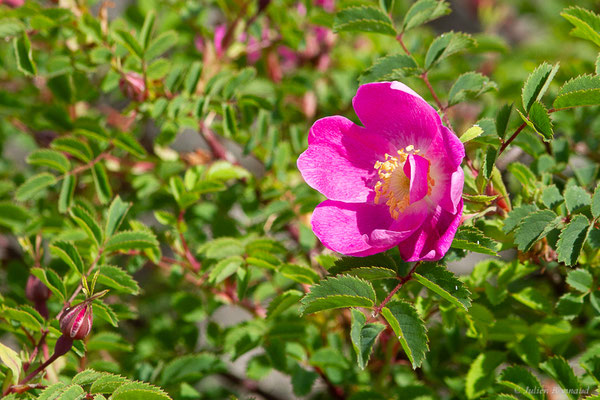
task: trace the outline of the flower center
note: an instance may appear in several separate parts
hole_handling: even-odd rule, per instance
[[[430,162],[423,157],[418,156],[419,150],[415,149],[411,144],[405,148],[398,150],[396,157],[385,153],[385,160],[376,162],[374,167],[377,171],[379,179],[374,188],[375,192],[375,204],[385,203],[389,208],[392,218],[397,219],[401,213],[411,204],[422,199],[426,195],[430,195],[435,182],[430,176],[429,172],[430,168]]]

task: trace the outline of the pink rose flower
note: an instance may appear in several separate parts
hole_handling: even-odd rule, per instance
[[[216,27],[214,33],[214,45],[217,57],[220,58],[223,56],[225,50],[223,47],[223,41],[227,32],[227,28],[226,24],[221,24],[217,26]]]
[[[464,146],[456,136],[443,125],[435,109],[410,88],[399,82],[383,82],[362,85],[353,100],[353,107],[364,128],[341,116],[326,117],[315,122],[310,130],[307,149],[298,159],[298,168],[307,183],[327,197],[313,212],[312,227],[315,234],[327,248],[346,255],[365,256],[385,251],[398,245],[402,258],[406,261],[432,261],[441,259],[449,249],[460,222],[463,208],[462,196],[464,177],[461,163],[465,155]]]

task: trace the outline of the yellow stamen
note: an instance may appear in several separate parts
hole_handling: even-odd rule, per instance
[[[404,149],[398,150],[396,157],[385,153],[385,160],[376,162],[374,166],[378,173],[379,179],[374,188],[375,192],[375,203],[379,204],[383,202],[389,207],[392,218],[397,219],[401,213],[410,205],[410,181],[403,171],[403,166],[407,159],[409,154],[416,154],[420,151],[415,149],[413,145],[409,145]],[[430,195],[435,182],[428,172],[428,195]]]

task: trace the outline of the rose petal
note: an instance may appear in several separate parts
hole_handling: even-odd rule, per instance
[[[435,109],[431,106],[416,93],[405,85],[399,82],[381,82],[367,84],[360,86],[353,100],[353,106],[356,113],[363,124],[368,130],[372,130],[383,136],[388,140],[398,149],[411,145],[422,151],[427,150],[434,138],[440,134],[441,121]]]
[[[409,207],[399,220],[393,220],[390,215],[388,206],[381,205],[349,203],[327,200],[315,208],[312,218],[312,225],[314,233],[327,248],[346,255],[357,256],[365,256],[385,251],[396,246],[411,235],[427,217],[427,208],[420,206]]]
[[[387,152],[389,145],[380,138],[370,137],[365,130],[343,117],[336,116],[320,119],[314,123],[309,134],[309,147],[298,159],[297,164],[302,176],[308,184],[331,200],[350,202],[360,202],[371,201],[374,197],[373,189],[377,176],[374,164]]]
[[[456,214],[458,205],[461,200],[464,186],[464,171],[460,166],[452,173],[443,172],[438,174],[432,173],[435,183],[432,189],[431,199],[434,204],[438,204],[451,214]]]
[[[406,262],[421,261],[435,261],[441,259],[449,249],[460,223],[463,209],[463,203],[462,198],[458,205],[456,214],[449,213],[441,207],[437,207],[434,213],[409,238],[398,245],[402,257]]]
[[[410,183],[409,196],[409,203],[412,204],[422,199],[428,193],[428,182],[429,162],[424,158],[418,155],[410,154],[408,157],[403,169],[405,174],[409,179]]]

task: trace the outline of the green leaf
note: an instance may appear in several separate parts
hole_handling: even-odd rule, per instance
[[[301,302],[300,313],[307,314],[330,309],[352,307],[373,307],[376,300],[375,292],[371,284],[367,281],[348,275],[343,275],[335,277],[329,277],[318,284],[312,286],[310,292],[304,296]]]
[[[461,75],[452,86],[448,95],[449,106],[462,102],[470,98],[475,98],[488,91],[497,89],[497,85],[487,77],[477,72],[468,72]]]
[[[193,94],[196,92],[196,88],[202,72],[202,63],[197,61],[193,62],[189,69],[184,83],[184,87],[185,91],[189,94]]]
[[[467,311],[471,305],[470,293],[466,286],[450,271],[442,266],[431,263],[427,263],[418,267],[418,272],[413,273],[413,277],[421,284],[458,307],[463,308]]]
[[[355,309],[351,309],[351,332],[350,334],[352,342],[357,358],[357,362],[360,368],[364,370],[368,362],[374,344],[379,334],[385,329],[385,325],[378,323],[371,323],[367,324],[365,315],[360,311]]]
[[[209,280],[212,284],[216,284],[220,283],[227,278],[235,273],[244,263],[244,258],[237,256],[232,256],[219,261],[209,275]]]
[[[588,233],[590,225],[589,220],[583,215],[576,215],[560,234],[557,244],[557,249],[558,261],[570,266],[576,263]]]
[[[149,44],[145,53],[145,59],[148,61],[153,59],[163,54],[173,46],[177,44],[178,40],[178,36],[176,32],[172,31],[168,31],[161,34],[152,40]]]
[[[230,104],[224,103],[222,104],[223,116],[223,128],[225,136],[231,138],[236,137],[238,133],[238,129],[237,125],[235,112],[233,108]]]
[[[523,107],[528,115],[531,107],[535,102],[540,100],[548,88],[554,76],[558,70],[560,64],[551,65],[547,63],[543,63],[536,68],[528,77],[522,89],[522,97]]]
[[[65,173],[69,171],[71,166],[67,158],[62,154],[56,151],[48,149],[38,149],[28,155],[27,160],[28,163],[34,165],[44,166],[58,170],[60,172]]]
[[[69,174],[63,178],[63,182],[61,186],[58,203],[58,209],[60,213],[66,213],[69,209],[73,201],[76,183],[76,176]]]
[[[42,323],[43,319],[38,312],[31,308],[29,310],[25,309],[20,309],[8,307],[4,307],[0,312],[3,319],[20,323],[24,328],[29,329],[33,331],[40,331],[42,328]]]
[[[567,275],[566,281],[571,287],[580,292],[585,293],[589,292],[592,288],[593,284],[593,278],[590,272],[584,269],[576,269],[574,270],[570,270]]]
[[[486,180],[490,179],[494,169],[495,164],[498,154],[499,150],[495,147],[491,145],[487,147],[482,164],[481,168],[481,172],[483,176]]]
[[[464,193],[463,194],[463,199],[470,202],[477,203],[489,203],[499,197],[499,195],[487,196],[489,195],[471,195]]]
[[[556,381],[565,391],[564,393],[571,399],[574,400],[578,399],[579,395],[580,383],[573,371],[565,359],[559,356],[550,357],[545,363],[540,364],[540,368]]]
[[[95,381],[105,375],[105,373],[96,371],[91,369],[87,369],[81,372],[72,378],[72,383],[77,385],[84,386],[91,385]]]
[[[510,117],[513,106],[513,104],[506,104],[498,111],[495,122],[496,128],[496,132],[499,137],[503,139],[505,137],[506,131]]]
[[[299,302],[299,300],[303,297],[303,293],[295,289],[291,289],[280,294],[271,301],[267,309],[267,318],[272,318],[280,314],[288,309],[293,305]]]
[[[131,382],[125,383],[117,388],[116,388],[111,397],[112,400],[172,400],[170,396],[161,389],[144,382],[135,381],[137,382]]]
[[[387,304],[381,311],[381,313],[389,324],[400,342],[414,369],[420,367],[425,357],[425,353],[429,350],[428,346],[427,329],[424,322],[420,317],[415,309],[411,304],[404,301],[394,301]]]
[[[503,370],[498,380],[499,383],[519,393],[530,400],[545,400],[544,390],[536,377],[523,367],[519,366],[510,366]]]
[[[582,208],[590,205],[592,200],[590,194],[586,190],[579,186],[568,186],[565,191],[564,197],[567,209],[570,214]]]
[[[69,385],[64,388],[56,399],[57,400],[79,400],[84,398],[85,394],[85,393],[82,387],[78,385]]]
[[[95,380],[92,384],[88,392],[92,394],[100,393],[104,393],[108,394],[113,393],[115,389],[127,382],[126,378],[118,375],[108,374],[106,373],[101,377]]]
[[[563,318],[570,320],[578,316],[581,312],[583,308],[584,300],[584,295],[577,294],[571,293],[566,293],[561,296],[556,304],[555,308],[557,314],[563,316]]]
[[[26,75],[30,76],[34,76],[37,74],[37,70],[36,65],[33,59],[33,56],[30,39],[25,31],[23,31],[22,35],[14,38],[13,41],[14,52],[17,65],[17,69]]]
[[[61,241],[57,241],[50,245],[50,250],[52,254],[60,258],[74,271],[79,275],[83,276],[86,272],[83,261],[76,247],[72,243],[68,242]]]
[[[395,262],[391,257],[384,253],[378,253],[376,254],[364,257],[342,257],[341,259],[335,260],[333,265],[328,268],[328,274],[334,275],[347,272],[356,268],[369,267],[377,267],[390,269],[396,271],[398,268]]]
[[[303,368],[297,363],[291,372],[291,380],[293,388],[293,391],[296,396],[304,396],[309,394],[315,381],[319,376],[316,372],[307,370]]]
[[[114,36],[117,42],[124,46],[129,52],[140,59],[143,59],[144,55],[144,52],[142,47],[135,37],[129,32],[121,29],[117,29],[114,33]]]
[[[542,201],[544,205],[550,209],[553,209],[564,201],[564,199],[560,192],[555,184],[545,188],[542,193]]]
[[[523,186],[527,191],[533,191],[535,188],[535,184],[537,180],[535,175],[528,167],[523,164],[519,162],[512,162],[508,167],[508,169]]]
[[[99,247],[103,241],[103,233],[100,227],[95,220],[95,218],[91,215],[84,209],[78,206],[76,206],[71,208],[70,212],[72,217],[75,221],[86,233],[90,239],[92,239]]]
[[[74,137],[70,136],[62,136],[52,141],[51,147],[57,150],[65,152],[73,156],[86,163],[92,160],[92,152],[89,146],[84,142]]]
[[[520,251],[528,251],[534,243],[543,238],[553,229],[557,227],[561,220],[552,210],[540,210],[527,215],[521,222],[515,232],[515,243]]]
[[[402,26],[402,32],[409,30],[445,15],[451,12],[449,4],[445,1],[431,0],[419,0],[411,6],[405,15]]]
[[[488,389],[493,385],[495,377],[494,371],[505,359],[504,353],[497,351],[490,351],[479,354],[476,359],[472,362],[471,366],[467,374],[465,384],[465,391],[468,399],[473,399],[485,394]]]
[[[372,32],[395,36],[396,32],[390,17],[377,8],[370,6],[358,6],[343,9],[336,13],[333,26],[334,32],[353,31]]]
[[[147,154],[146,150],[142,147],[138,141],[130,134],[119,132],[115,137],[112,142],[118,147],[123,149],[133,155],[139,158],[144,158]]]
[[[0,21],[0,38],[4,39],[5,38],[16,36],[25,30],[24,24],[19,20],[15,18],[2,18]]]
[[[544,141],[550,141],[553,137],[554,133],[553,130],[553,126],[549,115],[547,110],[544,105],[539,102],[535,102],[531,107],[529,113],[529,119],[533,125],[534,130],[543,137]]]
[[[47,187],[55,184],[56,180],[55,176],[48,173],[40,173],[29,178],[16,190],[15,195],[16,200],[21,202],[26,201],[32,198],[40,193],[44,189]]]
[[[63,282],[57,274],[53,270],[49,269],[44,269],[36,267],[30,268],[30,273],[39,278],[50,291],[63,303],[67,295],[65,286]]]
[[[101,162],[98,162],[93,165],[92,170],[92,175],[94,180],[96,191],[98,198],[102,204],[106,204],[112,197],[112,189],[108,180],[108,176],[106,170],[104,166]]]
[[[318,273],[312,269],[308,267],[296,264],[286,263],[279,268],[279,272],[284,276],[296,282],[303,284],[307,284],[311,285],[318,281],[320,277]]]
[[[508,217],[504,220],[504,224],[503,231],[506,235],[517,227],[523,218],[536,211],[537,207],[532,204],[526,204],[516,208],[509,212]]]
[[[579,7],[569,7],[560,14],[576,27],[569,32],[573,36],[588,40],[600,47],[600,15],[596,14],[589,10]]]
[[[110,237],[117,231],[124,220],[126,215],[128,211],[131,206],[131,203],[126,203],[122,201],[119,195],[117,195],[112,202],[109,208],[104,232],[106,237]]]
[[[390,55],[377,59],[373,65],[359,76],[359,84],[363,84],[371,82],[382,81],[391,81],[400,79],[414,74],[418,67],[413,57],[402,54],[397,54],[393,55]]]
[[[201,353],[199,354],[191,354],[176,358],[167,364],[162,371],[161,380],[161,385],[171,385],[175,383],[186,381],[187,382],[195,382],[203,377],[207,375],[225,371],[227,366],[215,355],[208,353]]]
[[[378,267],[362,267],[350,269],[343,272],[346,274],[370,281],[372,280],[385,279],[396,278],[397,276],[396,271],[388,268]]]
[[[526,287],[517,293],[513,293],[512,296],[513,298],[526,306],[534,310],[542,312],[548,313],[552,310],[552,305],[546,296],[536,289],[532,287]]]
[[[457,32],[447,32],[437,37],[431,44],[427,52],[425,59],[425,68],[428,70],[440,61],[456,53],[474,46],[476,41],[468,34]]]
[[[559,91],[558,95],[554,101],[553,106],[556,109],[562,109],[574,107],[600,105],[600,75],[581,75],[566,82]]]
[[[472,226],[460,226],[452,243],[451,247],[490,255],[497,256],[498,243],[484,235],[480,230]]]
[[[56,400],[57,398],[62,392],[66,386],[65,384],[61,382],[57,382],[57,383],[47,386],[41,393],[37,399],[38,400]]]
[[[114,235],[106,241],[104,248],[105,252],[124,251],[133,250],[154,249],[158,249],[158,242],[156,238],[152,233],[145,231],[122,231]]]
[[[465,143],[480,136],[484,131],[483,130],[480,126],[476,125],[474,125],[465,132],[460,136],[460,142]]]
[[[591,212],[593,217],[596,218],[600,218],[600,183],[596,188],[593,195],[591,202]]]
[[[22,362],[19,356],[15,351],[1,343],[0,344],[0,359],[4,365],[8,367],[12,373],[12,383],[15,384],[18,382],[22,367]]]
[[[144,49],[147,49],[149,44],[156,17],[156,12],[153,10],[151,10],[146,13],[143,25],[141,30],[139,34],[139,42]]]
[[[23,228],[24,225],[31,221],[31,216],[29,212],[24,208],[18,205],[8,202],[0,202],[0,226],[4,226],[11,229],[15,232]]]
[[[97,282],[121,292],[135,295],[139,293],[139,288],[138,284],[129,273],[118,267],[110,265],[103,265],[98,268],[99,272]]]

